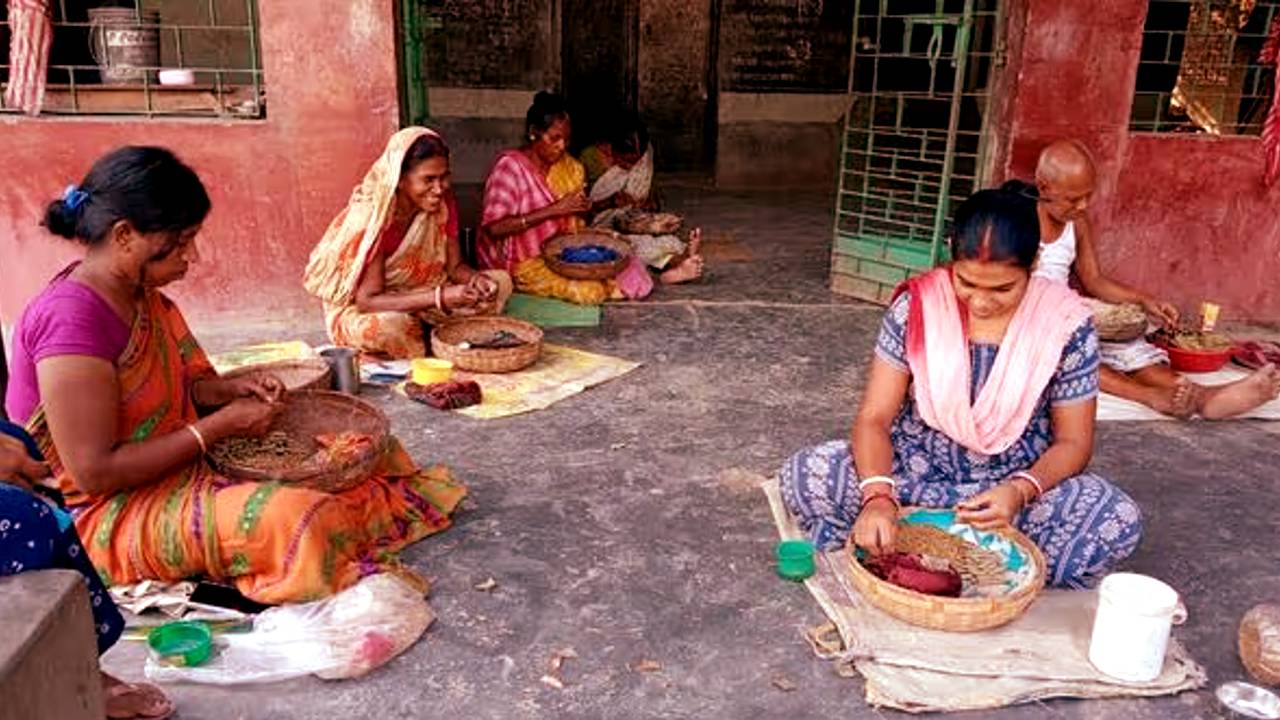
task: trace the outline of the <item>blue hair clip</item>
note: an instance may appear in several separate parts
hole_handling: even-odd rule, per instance
[[[78,210],[89,198],[89,194],[79,188],[75,185],[68,185],[64,191],[62,199],[64,204],[69,210],[74,211]]]

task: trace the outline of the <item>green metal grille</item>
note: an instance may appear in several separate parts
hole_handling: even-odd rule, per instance
[[[1149,0],[1130,122],[1131,130],[1146,132],[1202,133],[1221,135],[1258,135],[1272,98],[1274,71],[1259,64],[1258,57],[1273,19],[1280,13],[1280,0]]]
[[[439,30],[441,26],[440,17],[427,13],[420,0],[400,0],[397,6],[398,37],[401,54],[399,65],[399,88],[402,126],[427,125],[429,112],[425,55],[426,33]]]
[[[932,266],[945,257],[945,229],[951,206],[981,187],[986,143],[984,130],[993,68],[998,64],[1002,29],[999,0],[856,0],[849,82],[850,106],[845,118],[834,229],[832,290],[876,302],[886,302],[896,285],[913,273]]]

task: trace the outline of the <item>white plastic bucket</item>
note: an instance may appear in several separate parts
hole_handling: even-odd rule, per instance
[[[1166,584],[1152,577],[1130,573],[1116,573],[1105,577],[1099,588],[1099,597],[1088,658],[1098,670],[1110,676],[1127,682],[1142,683],[1155,680],[1162,671],[1172,624],[1180,624],[1186,620],[1186,611],[1176,591]]]

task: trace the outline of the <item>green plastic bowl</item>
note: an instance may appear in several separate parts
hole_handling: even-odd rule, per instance
[[[149,646],[158,655],[171,664],[182,666],[196,666],[202,664],[209,658],[212,648],[212,635],[208,625],[198,622],[173,622],[155,628],[148,637]]]
[[[808,540],[786,540],[778,543],[776,551],[777,559],[776,574],[785,579],[795,581],[802,581],[813,575],[815,571],[814,546]]]

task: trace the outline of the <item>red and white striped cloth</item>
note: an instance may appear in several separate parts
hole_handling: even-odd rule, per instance
[[[43,104],[46,82],[46,74],[53,34],[49,0],[8,0],[8,18],[11,34],[9,65],[9,81],[4,97],[4,107],[17,108],[30,115],[38,115]]]
[[[1265,119],[1262,131],[1262,144],[1264,152],[1264,167],[1263,182],[1265,187],[1270,188],[1280,179],[1280,15],[1277,15],[1273,20],[1259,58],[1260,64],[1271,65],[1274,69],[1274,85],[1271,102],[1271,106]]]

